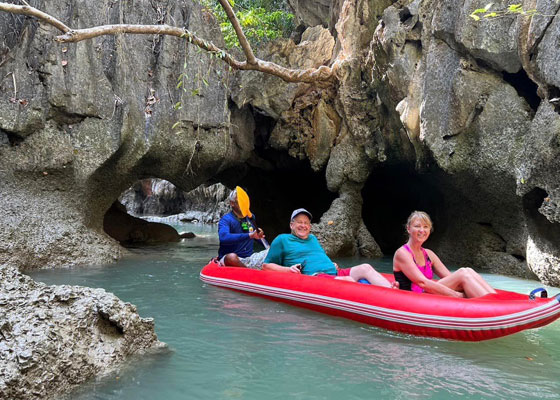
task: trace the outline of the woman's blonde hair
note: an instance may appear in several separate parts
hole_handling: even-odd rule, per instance
[[[420,211],[413,211],[408,218],[406,223],[405,228],[408,229],[412,221],[412,220],[417,218],[428,224],[430,228],[430,232],[433,232],[433,225],[432,221],[430,217],[426,212]]]

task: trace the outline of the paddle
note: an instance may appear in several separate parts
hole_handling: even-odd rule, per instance
[[[255,225],[257,224],[252,219],[253,216],[250,210],[250,200],[248,195],[241,187],[237,186],[236,188],[237,196],[237,200],[242,216],[248,220],[257,232],[259,228]],[[270,247],[269,243],[263,238],[260,239],[266,250]]]

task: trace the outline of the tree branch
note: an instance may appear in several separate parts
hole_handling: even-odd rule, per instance
[[[228,0],[218,0],[225,12],[236,33],[237,37],[246,57],[249,64],[256,64],[257,62],[256,58],[249,43],[237,18]]]
[[[143,25],[121,24],[106,25],[90,28],[71,30],[62,35],[57,36],[55,40],[61,43],[77,42],[105,35],[128,34],[151,34],[175,36],[180,38],[184,38],[191,43],[205,50],[216,54],[235,69],[241,69],[244,63],[237,60],[232,56],[212,43],[198,37],[188,30],[168,25]]]
[[[17,5],[6,3],[0,2],[0,11],[4,11],[9,12],[15,14],[19,14],[23,15],[32,16],[46,23],[55,27],[63,32],[67,32],[71,30],[70,28],[63,23],[57,19],[35,8],[28,5]]]
[[[333,78],[334,74],[331,67],[323,66],[303,70],[286,68],[277,64],[256,58],[246,37],[232,9],[227,0],[219,0],[234,28],[246,57],[248,61],[240,61],[230,54],[212,43],[198,37],[189,30],[164,24],[160,25],[143,25],[121,24],[97,26],[92,28],[78,29],[73,29],[67,26],[57,19],[33,7],[27,5],[23,6],[0,2],[0,11],[7,12],[35,17],[40,21],[55,27],[64,33],[54,39],[60,43],[77,42],[105,35],[128,34],[152,34],[173,36],[184,38],[191,43],[207,51],[215,54],[234,69],[239,70],[254,70],[279,77],[287,82],[299,82],[312,83],[318,81],[324,81]]]

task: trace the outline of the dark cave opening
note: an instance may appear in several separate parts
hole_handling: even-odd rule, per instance
[[[557,87],[549,85],[547,89],[548,93],[548,97],[552,100],[554,100],[560,98],[560,89]]]
[[[24,138],[20,137],[20,136],[8,131],[1,129],[0,130],[0,145],[4,144],[8,144],[12,147],[14,147],[20,145],[24,140]]]
[[[540,105],[541,99],[537,93],[538,85],[530,79],[525,70],[521,69],[518,73],[513,73],[503,72],[503,79],[508,83],[514,87],[518,94],[520,96],[525,99],[528,104],[535,113]]]
[[[270,148],[268,142],[270,135],[276,124],[277,120],[261,112],[257,109],[250,108],[255,122],[255,145],[253,154],[245,164],[227,170],[214,178],[211,182],[220,182],[230,188],[240,185],[248,193],[251,203],[251,211],[256,215],[258,225],[265,231],[267,239],[271,242],[279,233],[285,233],[289,231],[289,216],[294,209],[302,207],[307,209],[314,215],[314,222],[318,222],[322,214],[326,212],[337,195],[327,189],[325,170],[315,171],[311,168],[309,160],[300,160],[289,155],[287,151]]]
[[[268,116],[256,108],[251,107],[252,114],[255,124],[255,130],[254,134],[255,138],[255,148],[260,149],[265,148],[269,137],[276,124],[277,120]]]
[[[121,194],[105,214],[103,224],[105,232],[124,246],[179,241],[189,232],[174,232],[175,228],[169,225],[180,224],[185,222],[217,224],[221,216],[230,211],[227,198],[231,190],[238,185],[245,189],[249,196],[251,204],[251,212],[255,214],[258,226],[264,229],[267,239],[271,242],[278,234],[289,232],[289,216],[294,209],[304,207],[314,215],[316,222],[326,212],[337,195],[327,189],[324,171],[316,172],[311,169],[309,162],[295,159],[284,152],[269,149],[256,156],[260,161],[255,160],[223,172],[211,182],[204,184],[189,192],[184,192],[170,182],[156,178],[147,178],[137,181]]]
[[[362,217],[366,226],[380,247],[384,254],[390,255],[407,240],[405,227],[406,221],[411,212],[415,210],[424,211],[430,215],[435,226],[444,218],[445,214],[444,196],[438,187],[438,178],[432,173],[418,173],[411,165],[400,165],[384,166],[374,171],[370,176],[362,190],[363,202]],[[434,235],[437,241],[437,230]]]
[[[400,10],[398,14],[400,19],[401,23],[405,24],[407,20],[409,20],[412,16],[412,15],[408,7],[404,7],[404,8]]]
[[[327,190],[325,171],[314,171],[311,167],[309,160],[301,160],[290,156],[286,150],[278,150],[269,147],[268,140],[277,121],[256,109],[249,109],[255,121],[254,139],[254,151],[246,161],[221,172],[190,192],[184,192],[170,182],[154,177],[145,177],[137,181],[121,194],[106,213],[104,219],[104,231],[124,245],[157,241],[143,225],[143,221],[153,216],[157,217],[155,221],[167,222],[171,219],[181,222],[188,222],[216,224],[223,215],[231,210],[227,198],[231,190],[240,185],[249,195],[251,206],[251,212],[257,216],[257,224],[265,231],[267,239],[271,241],[279,234],[289,231],[289,216],[294,209],[302,207],[307,208],[314,216],[317,222],[338,195]]]

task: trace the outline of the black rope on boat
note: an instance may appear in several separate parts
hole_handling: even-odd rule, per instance
[[[548,298],[548,294],[546,289],[542,288],[537,288],[533,290],[532,290],[529,295],[530,300],[534,300],[535,299],[535,295],[540,292],[541,294],[540,298]]]

